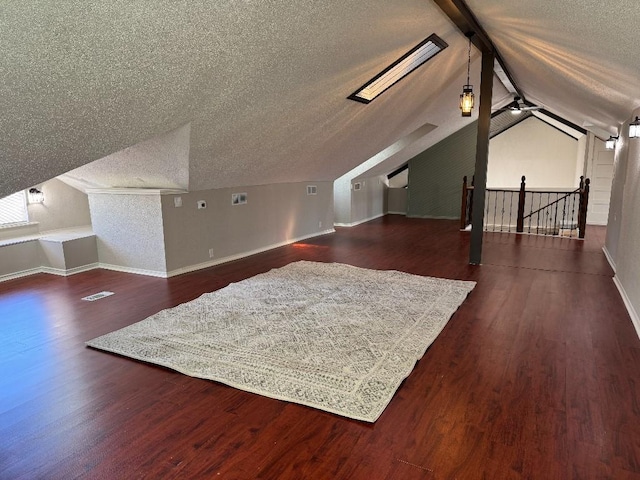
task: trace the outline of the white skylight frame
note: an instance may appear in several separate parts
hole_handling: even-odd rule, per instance
[[[432,34],[417,45],[366,83],[347,98],[356,101],[367,104],[369,103],[409,74],[434,57],[443,50],[448,47],[447,43],[435,34]]]

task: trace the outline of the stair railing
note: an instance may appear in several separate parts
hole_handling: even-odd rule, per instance
[[[586,221],[590,184],[590,180],[580,176],[580,187],[572,191],[554,191],[526,190],[526,178],[522,175],[520,189],[487,189],[485,199],[484,231],[510,232],[584,238],[586,230]],[[472,214],[474,185],[468,186],[466,175],[463,179],[461,215],[461,229],[465,229],[472,223]]]

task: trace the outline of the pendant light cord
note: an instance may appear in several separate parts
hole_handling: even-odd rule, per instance
[[[469,37],[468,54],[468,59],[467,78],[467,85],[471,84],[470,83],[470,63],[471,45],[471,37]]]

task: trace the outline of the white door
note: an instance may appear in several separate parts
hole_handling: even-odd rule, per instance
[[[591,180],[587,219],[587,224],[598,225],[605,225],[607,224],[614,166],[614,151],[604,149],[604,143],[597,139],[596,141],[592,163],[588,169],[588,176]]]

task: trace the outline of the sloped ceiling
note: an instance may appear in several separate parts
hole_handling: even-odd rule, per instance
[[[435,5],[425,0],[374,0],[364,5],[358,0],[298,1],[206,1],[140,0],[96,2],[44,0],[3,4],[0,20],[0,42],[4,45],[0,89],[0,133],[2,137],[0,196],[17,191],[190,123],[189,190],[231,186],[313,180],[332,180],[438,115],[427,107],[452,78],[463,78],[466,41]],[[361,84],[433,32],[442,37],[451,46],[384,96],[366,106],[346,99]],[[112,175],[134,174],[121,168]],[[455,114],[457,98],[451,98],[451,108]]]
[[[512,75],[529,100],[578,125],[586,127],[593,125],[615,135],[620,124],[626,120],[634,109],[640,106],[640,57],[635,39],[640,18],[640,11],[637,0],[609,0],[605,2],[590,0],[556,1],[550,0],[526,1],[491,0],[467,0],[467,4],[474,13],[503,57]]]
[[[103,2],[36,0],[23,2],[3,2],[0,18],[0,41],[4,49],[0,70],[0,197],[119,152],[111,161],[85,171],[102,172],[102,179],[75,177],[79,182],[129,186],[134,175],[146,186],[154,186],[153,175],[142,179],[138,164],[128,169],[126,149],[167,137],[189,124],[188,162],[184,161],[185,148],[174,148],[177,158],[159,161],[170,180],[191,190],[309,180],[334,180],[429,122],[437,127],[401,154],[425,148],[475,119],[462,119],[457,109],[457,94],[466,79],[466,39],[431,0],[372,0],[364,4],[358,0],[238,1],[110,0]],[[639,103],[637,85],[640,57],[633,57],[632,27],[638,18],[633,0],[606,2],[607,10],[591,0],[569,2],[513,2],[509,0],[469,0],[470,5],[495,42],[529,100],[534,101],[580,125],[588,122],[608,129],[624,120]],[[450,44],[446,50],[367,106],[345,99],[351,92],[433,32]],[[472,83],[479,85],[479,54],[473,51]],[[396,166],[409,158],[392,158]]]

